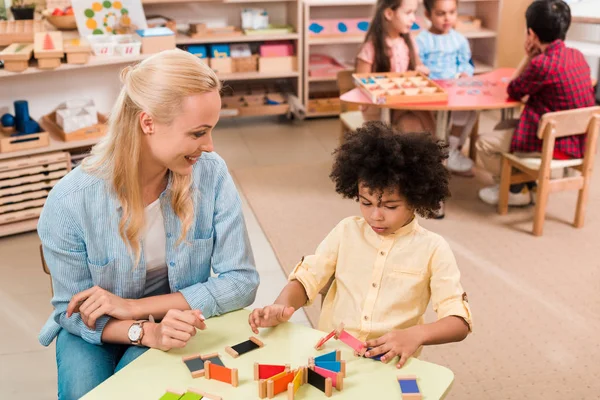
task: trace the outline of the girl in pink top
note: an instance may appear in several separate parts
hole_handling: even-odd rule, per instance
[[[375,14],[368,30],[365,41],[357,55],[356,68],[356,73],[387,72],[404,72],[408,70],[415,70],[428,74],[429,70],[424,66],[419,58],[417,45],[410,33],[411,28],[416,19],[416,13],[418,5],[418,0],[377,0]],[[434,125],[431,113],[427,112],[393,111],[392,116],[392,124],[402,132],[433,131]],[[365,120],[380,120],[380,109],[373,107],[368,107],[363,110]]]

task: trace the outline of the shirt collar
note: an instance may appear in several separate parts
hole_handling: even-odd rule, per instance
[[[564,48],[565,46],[564,40],[558,39],[548,45],[545,52],[547,54],[553,53]]]
[[[407,235],[413,232],[419,226],[418,221],[415,214],[410,222],[399,229],[398,230],[391,234],[391,236],[398,237]]]

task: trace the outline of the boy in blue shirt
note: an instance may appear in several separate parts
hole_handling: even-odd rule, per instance
[[[471,62],[471,52],[469,43],[465,37],[453,29],[457,18],[457,12],[458,0],[424,0],[425,11],[426,17],[432,22],[429,30],[421,31],[416,40],[419,50],[419,55],[423,63],[430,71],[430,79],[452,79],[473,76],[474,68]],[[462,154],[460,149],[473,128],[478,116],[473,110],[464,112],[453,112],[451,116],[451,124],[452,128],[448,139],[450,150],[447,166],[450,171],[463,175],[472,176],[473,161]]]

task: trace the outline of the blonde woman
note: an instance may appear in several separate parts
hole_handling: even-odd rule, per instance
[[[213,150],[212,132],[219,118],[220,103],[220,84],[214,72],[197,58],[186,52],[175,50],[154,55],[136,66],[125,68],[121,75],[123,87],[110,116],[108,134],[85,161],[59,182],[49,195],[38,225],[45,258],[51,271],[54,290],[54,311],[40,334],[40,342],[47,347],[57,337],[58,396],[61,400],[79,398],[149,348],[165,350],[184,347],[198,329],[205,329],[204,319],[250,305],[254,299],[259,281],[248,239],[238,194],[224,162]]]

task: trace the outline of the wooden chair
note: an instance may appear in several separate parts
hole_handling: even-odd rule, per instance
[[[344,135],[348,131],[352,131],[357,129],[362,126],[364,122],[365,122],[361,111],[357,110],[350,110],[350,105],[342,100],[340,106],[341,106],[340,119],[341,124],[340,141],[342,144]],[[352,77],[353,71],[344,70],[337,73],[337,84],[340,96],[345,93],[355,88],[354,82]]]
[[[50,277],[51,294],[52,293],[53,294],[52,280],[51,277],[50,271],[45,261],[45,259],[43,253],[43,248],[41,244],[40,244],[39,248],[40,252],[41,262],[43,271]]]
[[[548,197],[551,192],[570,190],[579,190],[574,225],[577,229],[584,225],[585,210],[589,192],[589,187],[594,161],[598,136],[600,129],[600,106],[544,114],[540,122],[537,135],[543,142],[541,158],[527,157],[520,157],[514,154],[503,153],[498,209],[498,213],[502,215],[506,214],[508,210],[508,201],[510,185],[520,183],[534,181],[538,181],[537,197],[533,227],[533,233],[536,237],[542,235],[545,214]],[[553,153],[556,138],[573,135],[587,135],[585,153],[583,159],[563,160],[553,160]],[[555,179],[551,179],[551,170],[570,168],[580,171],[581,175]],[[513,174],[513,169],[519,170]]]

